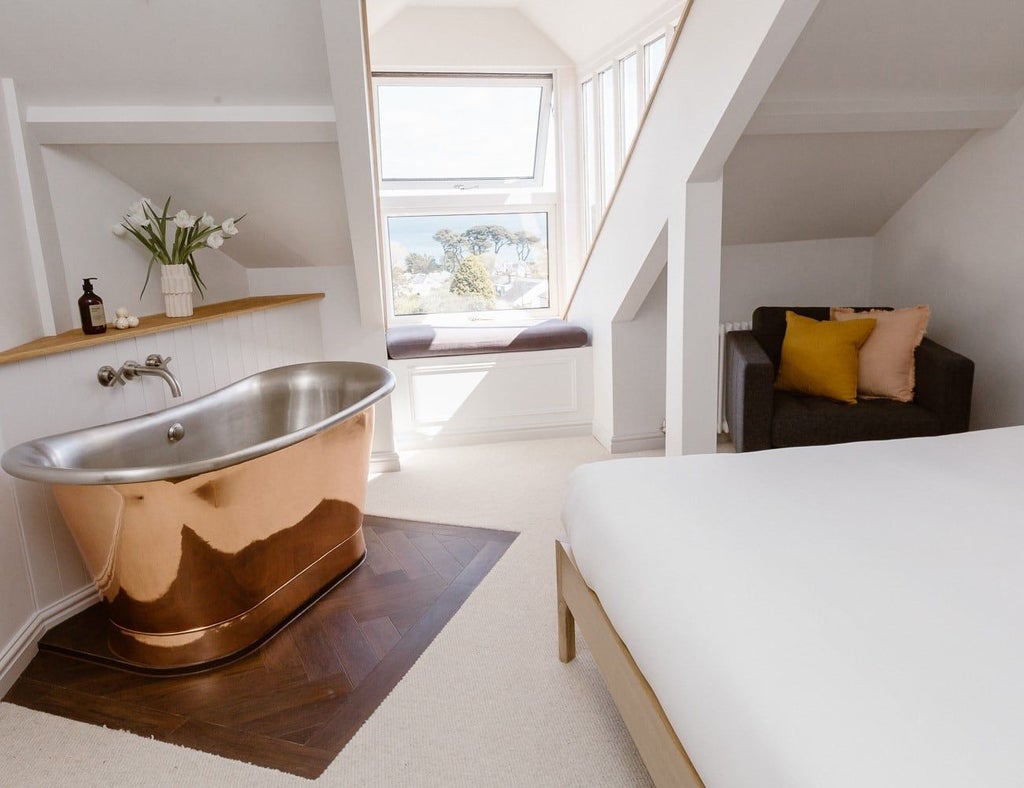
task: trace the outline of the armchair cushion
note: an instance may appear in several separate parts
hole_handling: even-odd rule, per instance
[[[875,319],[840,321],[820,321],[789,312],[786,315],[787,327],[781,350],[781,360],[775,385],[777,389],[824,397],[853,405],[857,404],[858,368],[858,352],[877,324]]]
[[[832,310],[833,320],[848,321],[869,317],[877,321],[875,329],[861,348],[859,356],[858,395],[865,397],[877,397],[893,399],[902,402],[911,402],[914,397],[915,375],[915,351],[922,341],[929,321],[930,311],[926,305],[899,309],[858,312],[850,308],[836,308]]]
[[[841,403],[818,397],[807,397],[777,390],[775,394],[771,432],[771,446],[775,448],[937,435],[941,433],[941,422],[938,416],[916,403],[902,403],[886,399],[862,400],[855,409]]]

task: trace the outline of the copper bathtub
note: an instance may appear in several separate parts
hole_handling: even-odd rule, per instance
[[[254,375],[194,401],[150,415],[23,443],[3,455],[3,468],[12,475],[49,484],[100,593],[110,621],[108,646],[125,664],[159,670],[189,668],[221,661],[249,650],[358,565],[365,555],[362,520],[369,464],[374,404],[392,391],[395,377],[385,368],[354,362],[323,362],[282,367]]]

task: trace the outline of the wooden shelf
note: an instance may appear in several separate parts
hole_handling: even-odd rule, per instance
[[[106,333],[95,335],[86,335],[78,328],[53,336],[44,337],[5,351],[0,352],[0,364],[9,363],[87,348],[130,338],[136,336],[154,334],[236,315],[291,305],[325,298],[323,292],[291,295],[251,297],[196,307],[192,316],[183,318],[169,318],[162,314],[157,314],[141,317],[139,327],[119,330],[109,325]]]

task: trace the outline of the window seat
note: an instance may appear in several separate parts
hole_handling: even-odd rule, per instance
[[[386,330],[387,355],[391,359],[406,359],[496,353],[504,353],[573,348],[583,347],[589,343],[589,335],[583,327],[557,319],[550,319],[533,325],[475,326],[444,327],[427,325],[394,326]]]

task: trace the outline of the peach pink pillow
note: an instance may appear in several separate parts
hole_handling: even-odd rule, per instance
[[[870,398],[886,398],[908,403],[913,400],[915,383],[914,352],[924,337],[930,317],[929,306],[916,306],[894,310],[872,310],[865,312],[858,312],[851,308],[832,307],[832,320],[844,321],[867,318],[873,318],[877,321],[875,329],[860,349],[858,379],[858,395]]]

